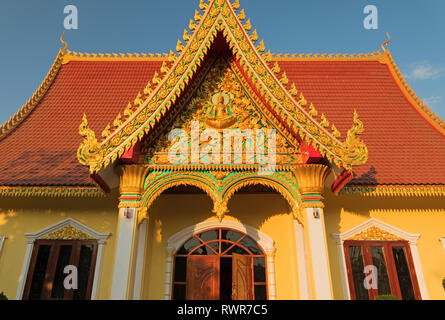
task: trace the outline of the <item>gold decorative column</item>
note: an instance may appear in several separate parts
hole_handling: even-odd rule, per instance
[[[307,164],[295,167],[294,172],[297,178],[299,190],[302,200],[302,208],[304,219],[306,222],[304,230],[305,240],[309,252],[308,257],[308,261],[298,261],[298,263],[306,263],[306,270],[311,270],[310,278],[312,285],[312,297],[318,300],[328,300],[332,299],[332,290],[326,240],[326,236],[323,212],[324,205],[323,201],[324,199],[323,194],[326,179],[330,172],[330,168],[324,165],[318,164]]]

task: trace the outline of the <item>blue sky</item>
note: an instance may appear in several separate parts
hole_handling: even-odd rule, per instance
[[[445,119],[445,0],[411,0],[313,0],[240,0],[240,4],[258,32],[260,39],[264,38],[266,47],[276,53],[364,53],[378,50],[388,31],[391,37],[390,50],[399,67],[413,89],[436,113]],[[176,43],[198,6],[198,0],[128,0],[124,1],[110,0],[0,0],[0,123],[4,122],[22,106],[40,84],[52,64],[60,46],[59,38],[63,31],[64,7],[71,4],[77,6],[79,17],[79,30],[68,30],[65,36],[71,50],[83,52],[167,52],[175,48]],[[370,3],[378,8],[378,30],[366,30],[363,26],[364,15],[363,10]]]

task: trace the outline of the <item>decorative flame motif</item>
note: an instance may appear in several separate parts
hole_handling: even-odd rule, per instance
[[[41,239],[62,240],[77,240],[90,239],[94,239],[94,238],[85,233],[70,225],[68,225],[51,233],[45,236],[40,238]]]
[[[377,227],[373,226],[364,231],[351,237],[346,240],[366,240],[371,241],[375,240],[380,241],[384,241],[393,240],[397,241],[404,240],[404,239],[385,231]]]
[[[352,165],[361,165],[366,163],[368,158],[368,149],[364,143],[359,137],[364,131],[364,127],[362,121],[359,120],[357,112],[354,109],[354,114],[353,127],[348,131],[346,140],[343,145],[342,154],[342,158],[346,163],[350,163]]]
[[[101,157],[101,150],[100,145],[96,138],[94,131],[88,127],[88,123],[87,116],[84,114],[81,125],[79,127],[79,134],[85,139],[79,147],[77,153],[77,157],[79,162],[84,165],[89,166],[97,162]]]

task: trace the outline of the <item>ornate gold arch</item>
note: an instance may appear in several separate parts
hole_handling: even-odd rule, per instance
[[[221,202],[219,197],[219,193],[213,179],[208,176],[207,174],[199,172],[175,171],[153,171],[148,174],[144,183],[144,190],[141,199],[141,206],[149,208],[153,203],[163,192],[172,187],[186,185],[194,186],[203,190],[212,200],[214,204],[214,211],[216,214],[216,205]]]
[[[297,180],[294,174],[290,171],[277,171],[269,175],[262,175],[257,173],[255,168],[248,170],[237,171],[232,168],[226,172],[224,169],[214,169],[204,168],[201,170],[192,169],[172,170],[153,170],[147,176],[144,182],[144,190],[140,201],[142,207],[149,208],[153,203],[163,192],[172,187],[183,185],[187,185],[194,186],[203,190],[213,200],[213,211],[221,222],[228,210],[228,203],[234,193],[245,186],[257,184],[267,186],[275,190],[284,197],[289,204],[294,218],[303,224],[303,218],[299,209],[302,203],[298,188]]]

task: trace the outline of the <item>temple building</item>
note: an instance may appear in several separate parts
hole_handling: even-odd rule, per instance
[[[0,290],[10,299],[158,299],[249,300],[372,299],[388,294],[400,299],[444,299],[445,251],[445,123],[424,104],[405,81],[388,48],[388,40],[375,52],[364,54],[275,54],[268,51],[237,0],[201,0],[194,16],[175,48],[164,54],[110,54],[73,52],[64,40],[52,66],[39,88],[19,111],[0,127]]]

